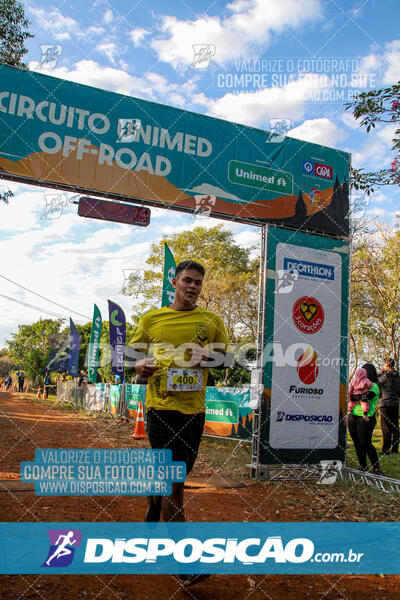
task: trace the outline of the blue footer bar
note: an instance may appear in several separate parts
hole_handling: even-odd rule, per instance
[[[159,523],[155,524],[137,523],[29,523],[14,522],[0,524],[0,574],[183,574],[187,573],[236,574],[400,574],[400,523],[253,523]]]

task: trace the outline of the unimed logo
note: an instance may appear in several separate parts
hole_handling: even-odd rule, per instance
[[[284,544],[280,536],[272,536],[265,538],[247,538],[242,540],[227,538],[211,538],[202,540],[195,538],[184,538],[176,541],[170,538],[118,538],[114,539],[102,538],[88,538],[84,558],[84,563],[105,563],[110,561],[114,563],[156,563],[159,559],[163,560],[169,557],[180,564],[201,563],[213,564],[218,563],[233,563],[237,562],[247,564],[264,563],[269,559],[279,563],[304,563],[312,558],[314,551],[314,544],[309,538],[294,538]]]

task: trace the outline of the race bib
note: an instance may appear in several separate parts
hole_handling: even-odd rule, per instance
[[[203,379],[203,370],[199,369],[167,368],[167,391],[198,391],[202,389]]]

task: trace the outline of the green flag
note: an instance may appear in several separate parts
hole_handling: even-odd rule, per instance
[[[164,243],[165,249],[164,269],[163,276],[163,283],[162,300],[161,307],[167,306],[173,303],[175,295],[175,291],[172,285],[172,280],[175,276],[176,264],[173,255],[171,251],[166,243]]]
[[[88,377],[90,383],[96,383],[99,353],[100,346],[100,342],[102,327],[102,317],[97,305],[94,305],[93,319],[92,324],[91,332],[88,355]]]

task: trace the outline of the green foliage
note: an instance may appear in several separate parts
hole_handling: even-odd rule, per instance
[[[192,259],[202,264],[206,271],[202,292],[199,298],[200,305],[219,314],[223,320],[231,340],[254,341],[256,335],[258,291],[258,260],[251,261],[249,257],[250,250],[241,248],[235,241],[231,232],[219,225],[212,228],[201,227],[164,237],[161,241],[151,246],[151,253],[146,263],[150,268],[144,271],[143,275],[135,274],[121,292],[136,299],[135,307],[137,312],[142,313],[152,308],[158,308],[161,302],[164,255],[164,241],[170,248],[178,265],[179,261]]]
[[[12,335],[12,339],[7,342],[10,356],[16,363],[20,365],[24,363],[28,352],[32,350],[37,350],[43,355],[50,350],[51,346],[49,336],[59,334],[63,319],[52,320],[50,319],[41,319],[31,325],[19,325],[17,333]]]
[[[19,368],[26,372],[34,384],[42,382],[44,370],[49,358],[52,347],[52,339],[59,334],[63,319],[53,320],[49,319],[40,320],[30,325],[19,325],[17,333],[12,335],[12,339],[7,342],[9,350],[9,356]]]
[[[10,357],[7,349],[5,348],[1,350],[0,351],[0,378],[3,378],[8,376],[15,367],[16,366],[14,362]]]
[[[355,353],[361,360],[371,360],[379,365],[385,356],[392,356],[398,365],[400,348],[400,231],[380,226],[376,235],[363,237],[353,255],[352,260],[351,321],[351,332]]]
[[[353,102],[346,104],[346,110],[352,109],[354,119],[360,119],[360,126],[365,127],[367,132],[369,132],[376,127],[376,124],[383,123],[399,123],[400,117],[400,82],[390,87],[377,90],[372,90],[358,95]],[[368,194],[374,192],[376,188],[382,185],[398,185],[400,182],[400,173],[399,169],[400,165],[400,127],[395,132],[393,139],[393,144],[392,148],[396,153],[390,169],[382,169],[375,172],[365,172],[361,169],[352,169],[352,187],[357,190],[362,190]]]
[[[28,68],[22,61],[22,57],[28,52],[25,46],[25,41],[33,36],[26,30],[31,23],[25,17],[24,9],[22,3],[16,0],[0,0],[0,62],[21,68]]]

